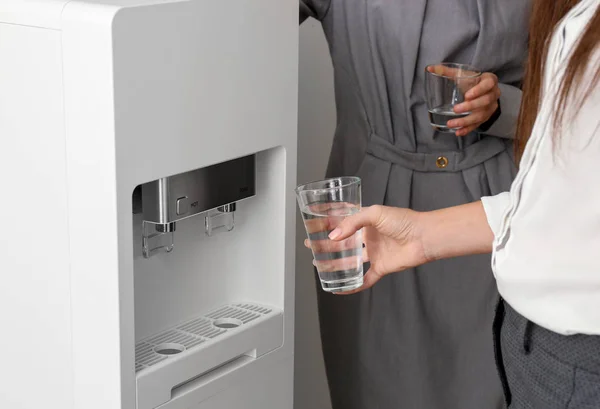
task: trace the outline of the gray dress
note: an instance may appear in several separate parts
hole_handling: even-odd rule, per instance
[[[483,196],[508,190],[515,173],[512,155],[512,139],[520,100],[520,84],[526,52],[530,0],[301,0],[300,22],[311,16],[321,21],[333,60],[338,122],[327,174],[331,176],[356,175],[363,179],[363,201],[365,205],[383,204],[425,211],[471,202]],[[492,332],[494,309],[498,298],[488,256],[472,256],[436,262],[405,272],[388,276],[370,290],[353,296],[335,296],[318,291],[319,313],[326,369],[334,409],[497,409],[503,407],[502,389],[494,362]],[[473,133],[463,138],[434,132],[430,126],[424,96],[424,69],[426,65],[444,61],[468,63],[497,75],[502,83],[501,116],[485,133]]]

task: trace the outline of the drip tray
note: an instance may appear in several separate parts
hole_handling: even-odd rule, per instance
[[[238,303],[223,306],[206,314],[201,315],[160,333],[143,340],[136,345],[135,356],[135,367],[137,382],[138,409],[153,409],[170,400],[172,389],[195,379],[228,362],[241,356],[256,358],[283,345],[283,315],[281,310],[251,303]]]

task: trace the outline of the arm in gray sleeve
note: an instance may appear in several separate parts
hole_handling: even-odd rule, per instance
[[[489,71],[497,75],[501,94],[499,101],[499,114],[481,133],[505,139],[514,139],[522,97],[521,87],[523,82],[528,49],[529,13],[524,13],[519,15],[511,26],[512,30],[506,37],[486,38],[486,46],[495,51],[487,57],[486,61],[489,65]],[[527,10],[531,8],[530,1],[521,2],[523,9]]]
[[[300,0],[299,7],[299,24],[302,24],[308,17],[312,17],[320,21],[324,18],[328,11],[330,6],[331,0]]]
[[[514,139],[515,135],[516,126],[520,108],[522,93],[521,89],[511,85],[500,83],[499,87],[501,91],[501,96],[499,102],[501,109],[501,114],[493,124],[483,133],[494,136],[509,139]]]

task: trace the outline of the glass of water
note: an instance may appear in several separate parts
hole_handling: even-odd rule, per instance
[[[358,231],[353,236],[341,241],[331,241],[328,236],[346,217],[355,214],[361,210],[361,180],[357,177],[339,177],[310,183],[298,186],[296,190],[297,198],[312,251],[322,288],[328,292],[344,292],[353,290],[363,285],[362,232]]]
[[[458,113],[454,112],[454,107],[459,104],[465,101],[465,94],[472,88],[479,83],[482,73],[474,67],[465,64],[447,63],[440,63],[427,66],[425,84],[426,96],[430,122],[433,128],[440,132],[455,132],[460,128],[449,128],[446,123],[452,119],[461,118],[470,115],[470,112],[466,112]]]

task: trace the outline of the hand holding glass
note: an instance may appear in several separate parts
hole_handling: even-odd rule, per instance
[[[447,122],[453,119],[466,117],[472,112],[463,112],[459,113],[455,112],[455,106],[465,101],[465,95],[468,91],[479,83],[482,73],[473,67],[464,64],[444,63],[427,66],[426,70],[425,89],[430,122],[433,128],[440,132],[455,132],[461,128],[451,128],[447,126]]]
[[[341,177],[307,184],[299,186],[296,190],[297,197],[314,260],[323,290],[330,292],[344,292],[353,290],[363,285],[362,234],[359,230],[350,237],[340,242],[331,241],[328,236],[346,217],[358,213],[361,207],[361,180],[356,177]]]

